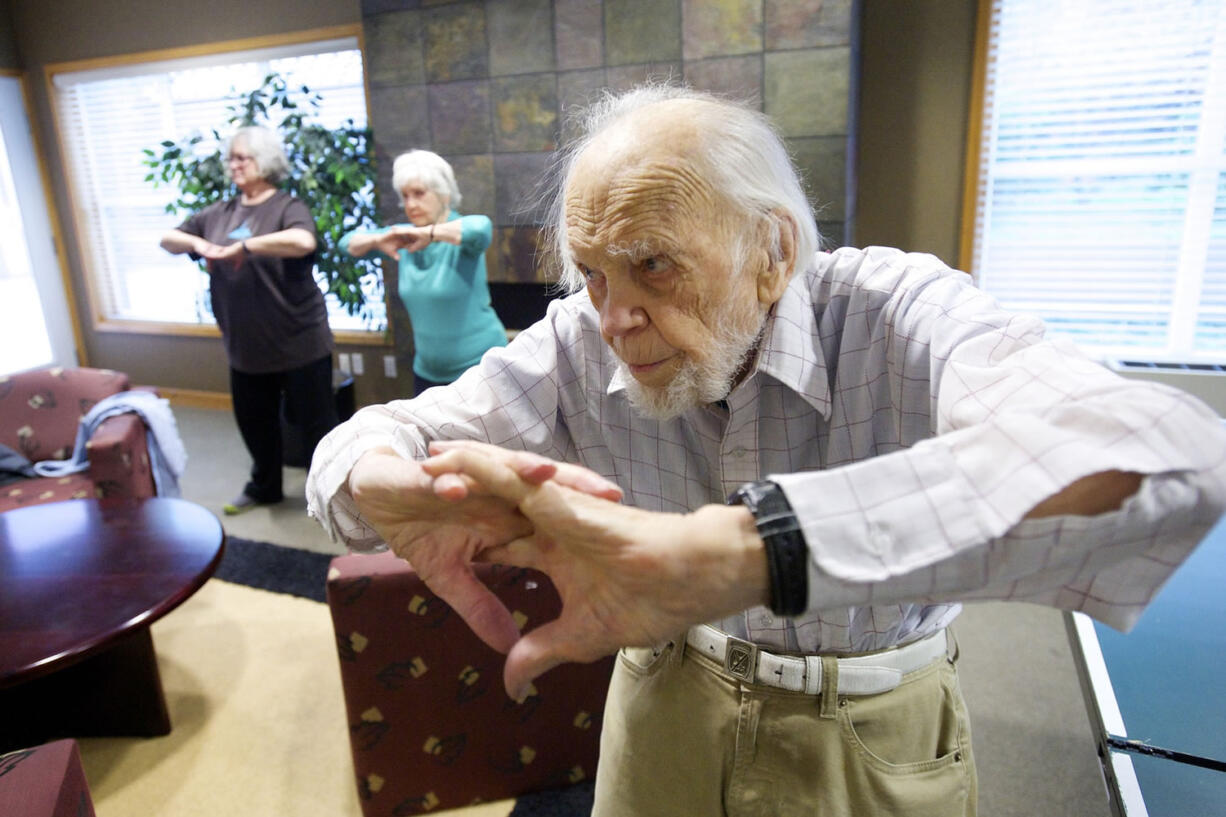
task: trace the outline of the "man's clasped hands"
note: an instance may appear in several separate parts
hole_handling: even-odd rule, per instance
[[[532,680],[559,663],[593,661],[623,646],[652,646],[676,637],[691,625],[761,604],[766,586],[764,561],[751,517],[741,509],[712,504],[686,514],[654,512],[623,506],[621,488],[587,468],[474,441],[431,442],[429,459],[419,462],[401,457],[389,447],[366,451],[350,472],[348,488],[363,515],[396,554],[410,563],[435,594],[450,604],[482,640],[507,655],[503,681],[510,697],[522,701]],[[472,573],[476,562],[498,563],[540,570],[550,577],[562,601],[561,616],[521,635],[505,605]]]

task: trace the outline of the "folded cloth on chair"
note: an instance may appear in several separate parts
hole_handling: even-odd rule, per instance
[[[140,415],[148,430],[146,435],[152,471],[158,496],[179,497],[178,477],[184,472],[187,456],[168,400],[146,391],[125,391],[103,398],[81,419],[71,457],[65,460],[48,460],[35,463],[33,467],[38,474],[45,477],[64,476],[86,470],[89,466],[87,443],[100,423],[111,416],[124,413],[136,413]]]
[[[2,486],[21,479],[32,478],[37,476],[30,461],[20,453],[0,443],[0,486]]]

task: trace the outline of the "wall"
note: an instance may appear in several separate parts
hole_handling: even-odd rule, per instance
[[[41,68],[48,63],[117,55],[365,21],[373,119],[381,160],[410,146],[425,121],[430,143],[436,145],[433,118],[403,119],[404,112],[431,112],[430,88],[474,82],[504,101],[541,99],[529,93],[501,97],[498,89],[531,88],[534,76],[554,75],[558,82],[555,126],[600,80],[617,87],[654,71],[671,71],[704,88],[754,90],[769,100],[804,100],[786,116],[815,115],[816,96],[830,89],[811,80],[823,49],[845,49],[854,66],[854,30],[831,35],[829,19],[855,19],[850,0],[760,0],[701,4],[712,9],[745,14],[762,22],[761,41],[743,42],[735,27],[714,25],[710,40],[677,13],[695,4],[671,0],[554,0],[550,26],[543,25],[546,3],[530,0],[511,4],[527,13],[527,27],[496,11],[483,15],[486,41],[483,76],[442,80],[439,66],[465,67],[457,52],[431,50],[435,62],[426,63],[428,28],[412,29],[407,23],[454,20],[444,5],[386,0],[271,0],[259,4],[222,0],[209,4],[207,17],[193,18],[199,7],[184,0],[12,0],[13,40],[35,96],[36,129],[44,147],[56,202],[65,228],[64,242],[90,362],[130,371],[138,381],[169,387],[227,392],[225,357],[217,339],[98,333],[88,318],[78,248],[71,234],[67,193],[55,141]],[[851,140],[858,183],[853,244],[884,243],[932,251],[952,261],[956,253],[963,149],[975,0],[908,0],[904,2],[865,3],[860,28],[863,73],[857,95],[854,70],[844,80],[859,100],[858,140]],[[505,196],[499,201],[491,178],[541,160],[531,141],[533,117],[503,106],[476,150],[455,153],[468,209],[499,217],[502,241],[491,258],[491,275],[509,281],[538,268],[526,261],[535,241],[514,241],[525,234]],[[784,122],[821,204],[824,234],[837,243],[852,220],[836,153],[848,141],[792,119]],[[407,378],[384,380],[379,347],[345,347],[365,352],[367,374],[356,382],[359,405],[408,393]],[[406,65],[390,62],[396,43],[386,35],[399,24],[416,50]],[[637,31],[621,25],[622,16],[666,21]],[[397,324],[397,356],[404,356],[405,331]],[[486,12],[503,4],[455,3]],[[822,154],[836,159],[819,165],[804,158]],[[505,108],[512,126],[497,133]],[[788,60],[800,60],[803,70],[786,71]],[[541,36],[553,38],[554,48],[538,47]],[[381,187],[385,209],[391,192],[386,182]],[[402,125],[388,120],[400,105]],[[5,37],[0,33],[0,60],[4,59]]]
[[[70,200],[56,140],[43,69],[47,64],[130,54],[360,23],[359,0],[269,0],[259,3],[217,0],[204,6],[186,0],[112,0],[102,4],[91,0],[12,0],[13,27],[23,66],[29,72],[34,111],[34,127],[44,154],[62,226],[62,250],[68,264],[88,363],[128,371],[135,381],[170,388],[228,394],[228,365],[219,339],[96,331],[93,325],[83,277],[80,248],[73,234]],[[367,376],[358,380],[356,389],[359,402],[377,402],[411,390],[411,373],[395,381],[383,378],[379,347],[357,347],[366,352]],[[167,266],[182,262],[167,255]]]
[[[0,0],[0,71],[20,69],[20,64],[15,39],[10,5],[10,0]]]
[[[901,0],[897,2],[864,2],[862,11],[860,135],[856,165],[857,189],[857,216],[853,236],[856,246],[883,245],[933,253],[950,265],[957,265],[965,150],[965,134],[968,122],[977,3],[972,0]]]
[[[539,184],[548,174],[555,150],[575,134],[568,115],[607,89],[622,90],[649,78],[683,80],[694,87],[746,99],[772,117],[782,131],[812,192],[823,233],[843,243],[849,216],[846,206],[848,145],[853,123],[853,0],[528,0],[432,4],[403,0],[365,0],[362,4],[371,110],[379,175],[380,207],[384,220],[404,221],[389,179],[394,156],[413,147],[436,150],[454,166],[463,199],[462,212],[489,214],[496,228],[487,263],[496,308],[504,317],[537,298],[552,277],[540,238],[540,225],[546,216]],[[390,312],[400,355],[409,339],[407,320],[397,303]],[[389,288],[394,287],[394,271],[386,271]]]

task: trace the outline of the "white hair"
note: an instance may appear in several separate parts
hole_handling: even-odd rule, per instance
[[[403,188],[412,182],[418,181],[442,199],[449,208],[458,209],[462,198],[451,165],[436,153],[426,150],[412,150],[398,156],[393,163],[392,183],[402,207],[404,203]]]
[[[224,157],[228,157],[235,143],[241,143],[252,156],[260,177],[272,183],[280,182],[289,175],[290,167],[281,138],[271,129],[261,126],[247,126],[239,129],[232,135],[226,144]],[[228,160],[225,164],[227,179],[231,179]]]
[[[554,192],[551,217],[545,229],[561,268],[561,286],[570,293],[582,289],[585,282],[567,251],[565,195],[580,157],[599,135],[639,110],[655,104],[675,100],[701,101],[715,106],[708,115],[703,143],[690,159],[733,214],[739,214],[752,223],[767,221],[773,224],[771,258],[780,257],[779,234],[781,215],[790,218],[796,229],[796,262],[805,263],[821,246],[812,207],[782,139],[768,118],[747,105],[677,85],[663,83],[642,85],[620,94],[608,92],[582,114],[579,124],[580,137],[559,154],[558,186]],[[738,269],[752,248],[738,239]],[[741,236],[755,235],[755,231],[745,230]]]

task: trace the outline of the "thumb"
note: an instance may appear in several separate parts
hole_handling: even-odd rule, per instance
[[[556,619],[534,629],[519,639],[508,653],[504,668],[504,685],[508,695],[514,700],[521,701],[526,697],[531,682],[544,673],[568,660],[557,651],[558,637],[564,626]]]
[[[449,604],[479,638],[492,648],[503,653],[508,652],[520,637],[519,631],[510,612],[499,598],[468,569],[457,569],[449,575],[432,579],[426,583],[442,599]]]

